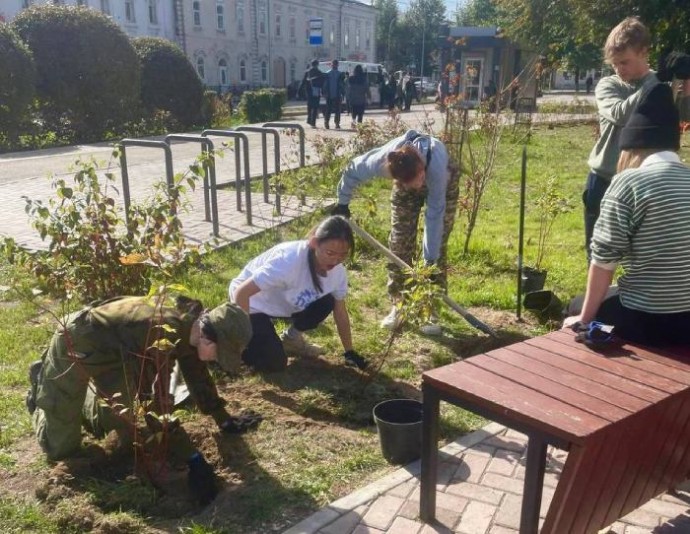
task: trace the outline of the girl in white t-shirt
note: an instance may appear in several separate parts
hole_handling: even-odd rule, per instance
[[[253,331],[252,337],[242,356],[244,362],[259,371],[276,371],[286,369],[288,354],[313,357],[324,353],[323,349],[306,341],[302,332],[315,328],[332,313],[344,351],[345,363],[363,369],[367,366],[366,360],[353,350],[349,317],[345,304],[347,289],[347,274],[342,262],[354,251],[354,238],[347,219],[339,216],[331,216],[310,232],[308,239],[278,244],[250,261],[230,284],[229,291],[230,299],[249,313]],[[285,318],[291,321],[291,326],[279,337],[273,324],[273,318]]]

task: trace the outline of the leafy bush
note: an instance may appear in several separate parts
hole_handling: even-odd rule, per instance
[[[203,91],[203,86],[194,68],[180,48],[176,45],[162,38],[150,37],[141,37],[133,40],[132,44],[139,58],[141,69],[141,100],[145,107],[152,111],[157,109],[169,111],[185,128],[200,122]]]
[[[1,248],[10,261],[26,266],[51,295],[87,301],[106,298],[123,294],[143,294],[148,291],[151,277],[154,273],[171,275],[198,261],[198,249],[186,246],[178,213],[184,206],[184,195],[188,187],[194,187],[197,176],[176,175],[174,186],[169,188],[163,181],[156,185],[154,197],[147,202],[131,205],[128,221],[124,220],[115,200],[112,174],[106,171],[104,180],[100,178],[96,163],[77,161],[77,169],[72,184],[62,178],[53,179],[54,197],[47,202],[25,198],[26,210],[41,238],[48,241],[48,250],[32,252],[19,248],[13,240],[7,238]],[[193,173],[198,168],[195,164],[191,169]]]
[[[262,89],[257,91],[247,91],[242,94],[239,106],[239,110],[246,122],[251,123],[279,120],[282,115],[282,108],[288,98],[285,89]]]
[[[75,140],[94,140],[102,138],[104,132],[118,128],[133,116],[138,109],[140,80],[139,63],[135,52],[128,38],[112,20],[96,10],[80,7],[45,4],[23,10],[11,24],[33,53],[37,74],[36,91],[45,128],[63,136],[65,132],[72,134]]]
[[[0,130],[0,138],[4,137],[7,141],[14,142],[18,136],[34,96],[36,72],[32,54],[29,49],[12,29],[6,24],[0,22],[0,123],[2,130]]]
[[[204,92],[202,103],[202,115],[204,124],[212,128],[217,128],[226,127],[230,125],[232,121],[232,95],[229,93],[220,98],[215,91],[208,90]]]

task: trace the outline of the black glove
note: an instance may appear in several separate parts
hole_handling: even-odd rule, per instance
[[[345,365],[359,368],[360,370],[364,370],[368,365],[368,361],[366,360],[355,351],[353,350],[349,350],[343,353],[345,361]]]
[[[206,461],[200,452],[195,452],[187,462],[189,467],[188,476],[188,485],[191,495],[203,506],[207,505],[217,497],[218,490],[213,469]]]
[[[690,55],[680,52],[665,52],[660,57],[657,72],[657,77],[660,81],[665,82],[671,81],[674,77],[681,80],[690,79]]]
[[[255,428],[263,421],[263,416],[258,413],[251,410],[245,410],[238,416],[231,416],[219,426],[223,432],[234,434],[240,434],[245,432],[250,429]]]
[[[335,208],[331,211],[331,215],[339,215],[344,217],[349,218],[351,217],[351,213],[348,204],[337,204]]]

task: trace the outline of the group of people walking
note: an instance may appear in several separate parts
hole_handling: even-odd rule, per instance
[[[132,442],[132,423],[108,401],[121,394],[124,406],[157,389],[167,393],[166,375],[176,361],[199,411],[212,417],[222,432],[240,432],[257,425],[261,419],[231,416],[226,410],[207,368],[212,361],[231,373],[244,365],[258,372],[283,372],[290,357],[317,357],[326,351],[308,340],[307,335],[332,315],[342,349],[342,364],[365,371],[369,360],[357,351],[347,307],[348,277],[344,262],[354,253],[355,241],[349,221],[350,204],[359,186],[379,176],[392,181],[389,248],[408,265],[418,256],[439,270],[434,283],[446,290],[447,246],[457,208],[460,178],[441,139],[413,129],[349,161],[336,188],[337,204],[331,215],[315,226],[304,239],[281,243],[253,258],[229,284],[227,301],[209,311],[200,301],[183,297],[172,303],[145,297],[119,297],[87,307],[68,318],[30,372],[31,388],[27,398],[39,444],[51,460],[73,455],[80,448],[82,424],[97,437],[115,429],[124,440]],[[589,158],[590,172],[584,194],[586,248],[590,266],[586,291],[581,307],[563,322],[566,327],[599,320],[613,325],[619,337],[651,345],[690,344],[690,170],[677,158],[680,142],[679,116],[668,80],[690,78],[690,56],[676,53],[662,57],[657,73],[648,68],[649,33],[639,20],[629,17],[611,31],[603,52],[616,73],[601,79],[595,88],[601,132]],[[344,85],[336,60],[328,73],[321,73],[315,61],[305,75],[309,93],[309,123],[315,127],[319,98],[327,98],[326,128],[332,116],[336,129],[340,127],[340,101]],[[388,265],[388,292],[393,306],[380,325],[391,330],[400,326],[399,305],[405,276],[395,264]],[[367,83],[360,66],[349,78],[352,118],[361,121],[367,97]],[[431,336],[443,333],[435,313],[421,331]],[[423,206],[425,210],[421,254],[417,250],[416,235]],[[615,292],[610,287],[618,264],[624,269]],[[276,331],[276,319],[287,321],[285,331]],[[190,462],[198,462],[198,451],[191,451]]]

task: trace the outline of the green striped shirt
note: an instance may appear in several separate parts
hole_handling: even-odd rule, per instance
[[[624,273],[618,280],[621,301],[626,307],[651,313],[673,313],[690,311],[690,170],[682,164],[674,152],[661,152],[648,157],[639,168],[625,171],[615,176],[601,203],[601,212],[595,227],[592,243],[592,262],[604,268],[614,269],[618,262],[624,267]]]

